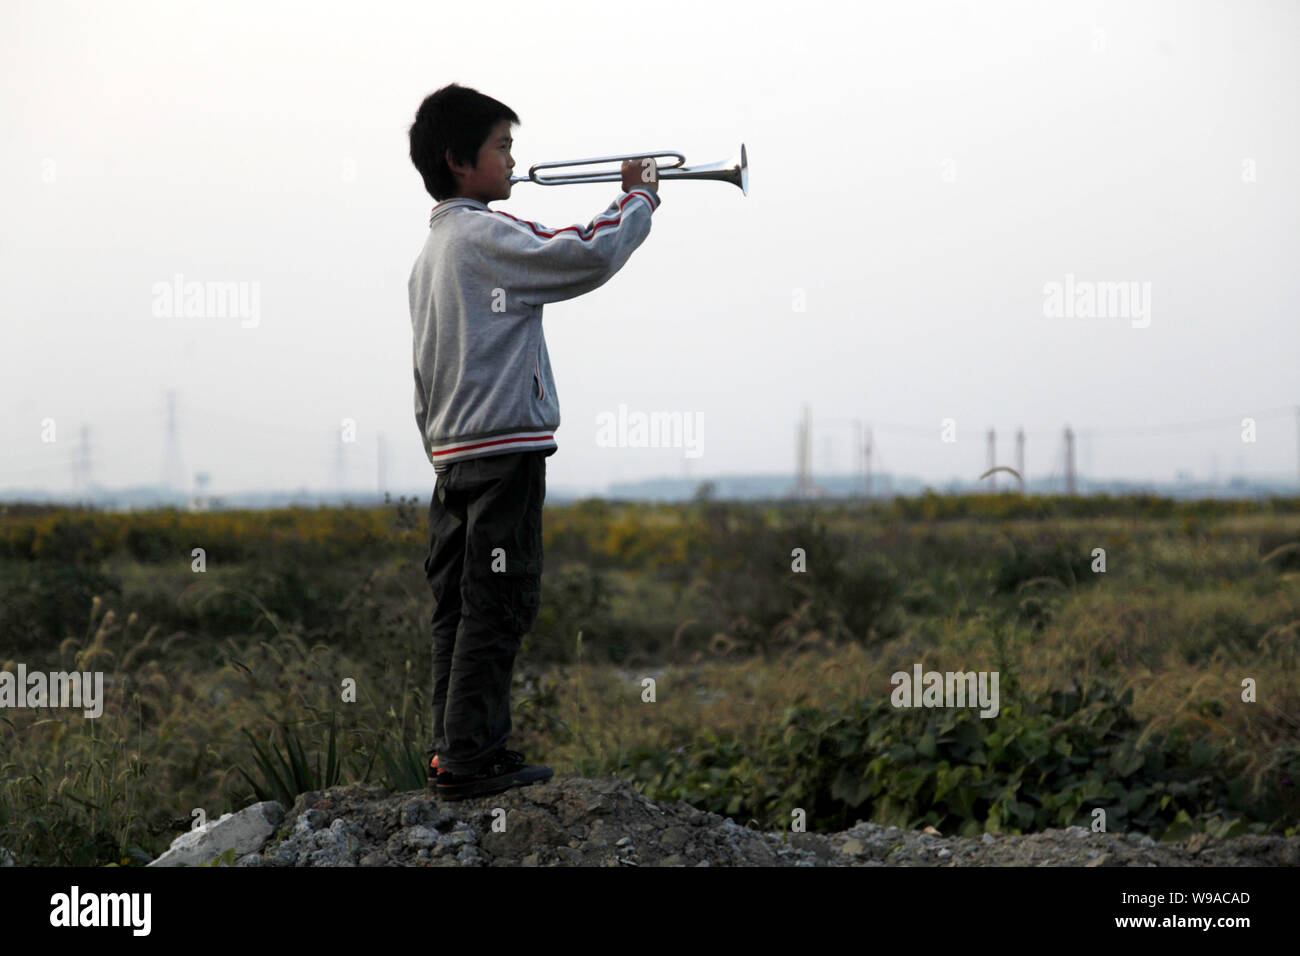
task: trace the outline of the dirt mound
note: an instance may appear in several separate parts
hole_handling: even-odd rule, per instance
[[[282,829],[261,848],[238,859],[237,866],[948,866],[1194,866],[1295,865],[1300,862],[1300,837],[1245,836],[1219,841],[1202,834],[1182,843],[1163,844],[1138,834],[1096,833],[1077,827],[1022,836],[949,837],[860,822],[848,830],[832,834],[761,832],[681,803],[657,806],[624,780],[593,780],[570,773],[545,783],[482,798],[446,804],[425,790],[395,794],[381,788],[356,785],[303,794],[285,816]]]

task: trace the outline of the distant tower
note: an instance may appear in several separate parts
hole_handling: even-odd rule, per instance
[[[826,493],[814,484],[812,477],[811,460],[811,436],[812,428],[810,407],[805,405],[802,419],[797,430],[796,452],[797,458],[797,472],[796,485],[792,492],[794,497],[801,498],[817,497]]]
[[[802,418],[797,427],[796,455],[797,459],[797,475],[796,496],[805,497],[811,494],[812,481],[811,476],[810,446],[811,434],[811,421],[809,408],[805,404]]]
[[[996,433],[994,429],[990,428],[987,433],[987,439],[986,470],[996,468]],[[990,483],[989,487],[991,491],[997,491],[997,474],[995,473],[990,476]]]
[[[873,497],[873,465],[872,461],[873,445],[872,429],[868,426],[865,430],[865,444],[863,453],[864,457],[865,479],[865,486],[866,496],[869,498]]]
[[[865,434],[861,419],[853,419],[853,425],[855,444],[855,451],[853,472],[862,479],[854,493],[860,491],[865,495],[867,491],[865,442]]]
[[[189,505],[191,511],[208,511],[211,506],[211,499],[208,489],[210,482],[210,472],[196,472],[194,476],[194,492]]]
[[[1066,495],[1073,497],[1076,493],[1075,432],[1067,425],[1065,429],[1065,461]]]
[[[166,394],[166,417],[162,474],[162,483],[167,490],[174,492],[184,492],[184,471],[180,454],[176,410],[176,393],[169,390]]]
[[[1026,487],[1025,474],[1024,454],[1025,444],[1025,433],[1023,427],[1017,429],[1016,438],[1016,470],[1019,476],[1019,489],[1022,495]]]
[[[386,490],[387,486],[386,471],[386,466],[387,452],[384,434],[381,432],[377,432],[377,466],[378,472],[377,476],[378,488],[378,493],[382,495]]]

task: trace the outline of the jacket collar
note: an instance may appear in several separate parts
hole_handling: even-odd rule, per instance
[[[472,208],[489,211],[488,206],[480,201],[464,197],[456,197],[440,202],[432,208],[430,219],[430,227],[436,218],[453,209],[467,206]]]

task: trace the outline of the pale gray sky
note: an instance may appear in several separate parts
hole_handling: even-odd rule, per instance
[[[1178,468],[1295,475],[1297,427],[1289,413],[1260,416],[1255,443],[1242,442],[1240,425],[1147,435],[1117,428],[1252,417],[1300,401],[1298,118],[1300,7],[1291,2],[943,3],[740,5],[725,3],[534,3],[8,2],[0,6],[0,311],[0,486],[69,487],[78,429],[91,427],[93,480],[111,486],[159,481],[164,461],[164,390],[175,388],[184,471],[210,470],[215,490],[330,486],[340,419],[356,420],[356,443],[345,448],[348,485],[375,487],[377,434],[388,441],[390,487],[433,487],[413,413],[407,280],[433,205],[408,158],[407,128],[422,97],[453,80],[501,99],[521,116],[513,150],[519,173],[537,161],[676,148],[694,165],[729,158],[746,142],[752,167],[750,197],[721,182],[664,183],[651,235],[620,274],[595,293],[544,310],[563,419],[548,482],[587,489],[638,477],[793,471],[795,425],[805,402],[819,421],[874,421],[881,465],[937,481],[984,470],[986,429],[998,429],[1000,463],[1011,463],[1011,433],[1026,426],[1030,477],[1058,471],[1064,424],[1097,432],[1079,460],[1098,476],[1171,479]],[[684,448],[600,448],[596,416],[624,404],[633,412],[680,412],[702,420],[702,455],[687,464]],[[155,284],[234,281],[258,293],[258,321],[157,315]],[[589,220],[617,194],[618,185],[520,186],[497,208],[556,227]],[[1129,315],[1051,315],[1046,287],[1134,282]],[[847,471],[852,443],[843,424],[816,428],[814,467]],[[950,417],[958,440],[941,442],[940,423]],[[41,442],[49,418],[58,441]]]

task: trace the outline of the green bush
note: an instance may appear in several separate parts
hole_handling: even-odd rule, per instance
[[[313,759],[308,758],[299,734],[283,721],[278,722],[263,745],[246,728],[242,731],[249,741],[254,753],[254,763],[258,772],[255,776],[242,766],[236,769],[251,787],[257,802],[275,800],[286,808],[292,807],[299,794],[330,788],[340,783],[342,770],[337,745],[337,714],[331,713],[328,738],[323,746],[324,754],[318,751]]]
[[[1280,573],[1300,571],[1300,538],[1293,534],[1276,532],[1262,534],[1259,549],[1262,563]]]
[[[1015,592],[1026,582],[1042,579],[1054,580],[1068,587],[1091,581],[1095,576],[1091,570],[1092,557],[1089,549],[1073,543],[1040,540],[1029,544],[1012,542],[1009,551],[1000,556],[994,569],[994,590],[1003,593]]]
[[[69,563],[0,562],[0,633],[3,637],[3,654],[22,654],[56,645],[71,634],[83,634],[95,595],[120,596],[121,588],[117,580],[93,568]]]
[[[1106,685],[1081,690],[1051,692],[1025,702],[1004,702],[997,718],[981,719],[976,708],[895,708],[888,699],[867,699],[848,709],[790,708],[781,727],[752,743],[720,739],[706,732],[687,749],[666,753],[637,748],[622,756],[610,770],[630,774],[653,800],[684,800],[711,812],[747,818],[778,829],[789,824],[794,808],[806,810],[808,827],[823,832],[846,829],[861,819],[915,830],[931,824],[943,833],[1030,832],[1073,825],[1091,826],[1093,809],[1105,809],[1108,830],[1144,832],[1168,838],[1186,836],[1194,822],[1239,815],[1254,820],[1247,828],[1259,833],[1297,822],[1286,815],[1284,774],[1257,794],[1233,775],[1233,755],[1179,731],[1145,734],[1130,712],[1131,692],[1117,698]],[[1300,764],[1300,752],[1283,768],[1293,775]]]
[[[825,582],[824,599],[842,614],[845,624],[855,638],[862,639],[874,630],[876,639],[881,640],[895,637],[901,628],[897,618],[887,613],[899,601],[902,591],[900,576],[888,558],[874,551],[845,557],[833,567]]]

